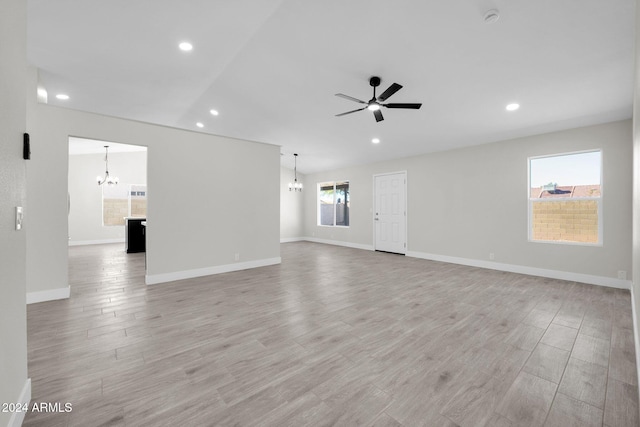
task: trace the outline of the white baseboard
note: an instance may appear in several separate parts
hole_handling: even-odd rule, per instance
[[[14,403],[19,403],[24,406],[24,405],[29,406],[31,399],[31,379],[27,378],[20,395],[18,402],[11,402]],[[9,427],[20,427],[22,424],[26,415],[26,412],[13,412],[11,416],[7,425]]]
[[[79,241],[70,240],[68,243],[69,246],[81,246],[86,245],[109,244],[120,243],[124,244],[125,242],[125,238],[117,238],[115,239],[111,239],[89,240],[77,240]]]
[[[326,244],[346,247],[366,250],[373,251],[374,249],[373,245],[369,245],[353,243],[349,242],[325,239],[321,239],[313,237],[305,237],[301,240],[309,241],[310,242]]]
[[[430,260],[476,267],[516,273],[584,283],[627,290],[631,289],[631,281],[608,277],[569,272],[532,267],[479,260],[433,254],[414,251],[407,251],[406,256]],[[373,245],[367,245],[333,240],[321,239],[313,237],[305,237],[301,240],[318,243],[342,246],[359,249],[368,250],[374,250]]]
[[[295,238],[282,238],[280,239],[280,243],[287,243],[303,241],[306,239],[302,237],[297,237]]]
[[[590,284],[627,290],[631,289],[631,281],[607,277],[553,270],[524,266],[455,257],[425,253],[413,251],[408,251],[406,255],[412,257],[430,260],[483,268],[516,273],[550,278]]]
[[[147,285],[151,285],[168,282],[218,274],[261,267],[278,264],[281,264],[281,257],[273,258],[244,262],[239,262],[232,264],[222,265],[190,270],[181,271],[161,274],[147,275],[145,277],[145,281]]]
[[[636,308],[633,282],[630,288],[631,296],[632,319],[633,325],[634,336],[635,350],[636,362],[636,366],[640,366],[640,331],[638,331],[638,320]],[[637,370],[638,384],[640,384],[640,370]]]
[[[70,294],[70,287],[66,286],[68,287],[35,292],[28,292],[26,296],[26,300],[27,304],[30,304],[42,302],[69,298]]]

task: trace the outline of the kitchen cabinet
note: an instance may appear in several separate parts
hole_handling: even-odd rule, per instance
[[[146,228],[141,222],[146,222],[146,218],[134,217],[125,217],[125,241],[126,253],[137,253],[146,251]]]

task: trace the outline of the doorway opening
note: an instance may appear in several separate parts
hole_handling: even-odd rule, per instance
[[[143,146],[77,137],[69,137],[68,198],[68,237],[70,246],[105,244],[121,244],[124,252],[127,248],[127,222],[130,217],[146,223],[147,207],[147,147]]]

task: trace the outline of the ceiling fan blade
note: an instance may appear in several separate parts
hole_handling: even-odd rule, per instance
[[[366,102],[356,98],[346,95],[339,93],[334,95],[342,98],[357,102],[359,103],[366,104]]]
[[[385,90],[377,99],[379,101],[384,101],[390,97],[403,87],[403,86],[396,83],[393,83],[390,87]]]
[[[367,108],[368,107],[364,107],[362,108],[350,111],[343,113],[337,114],[336,117],[342,116],[353,113],[359,111],[361,111]]]
[[[377,110],[373,111],[376,121],[377,122],[383,121],[384,119],[382,114],[380,110]]]
[[[388,104],[380,104],[385,107],[390,108],[394,108],[413,109],[418,109],[423,105],[420,103],[390,103]]]

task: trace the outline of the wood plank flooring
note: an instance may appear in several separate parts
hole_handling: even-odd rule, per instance
[[[70,247],[70,299],[28,305],[29,374],[32,380],[32,402],[72,403],[71,413],[28,413],[24,426],[331,426],[635,426],[639,425],[637,381],[629,291],[434,262],[382,253],[303,242],[282,244],[282,265],[150,286],[144,285],[144,254],[125,254],[122,245]]]

